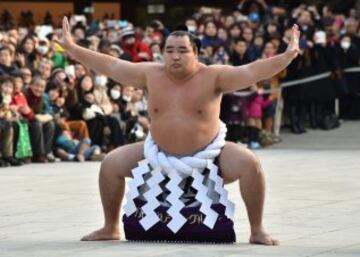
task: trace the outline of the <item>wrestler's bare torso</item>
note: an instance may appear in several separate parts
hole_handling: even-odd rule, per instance
[[[160,65],[155,65],[149,68],[146,76],[149,106],[149,112],[151,120],[151,133],[154,140],[163,151],[173,154],[185,155],[193,153],[203,148],[213,140],[218,132],[219,128],[219,117],[221,97],[222,93],[215,88],[216,74],[212,68],[199,64],[193,73],[182,79],[176,79],[169,74],[164,66]]]
[[[252,64],[235,67],[223,65],[206,66],[198,62],[198,50],[190,36],[173,34],[167,38],[164,51],[164,64],[146,63],[134,64],[88,50],[78,46],[73,42],[70,31],[70,27],[65,17],[63,23],[64,34],[62,44],[76,60],[86,63],[88,67],[115,80],[124,85],[144,89],[148,92],[149,110],[151,121],[151,133],[155,142],[162,150],[171,154],[188,155],[202,149],[214,139],[219,129],[219,117],[221,97],[223,92],[229,92],[248,87],[263,79],[267,79],[285,68],[297,54],[299,50],[298,46],[299,32],[297,26],[293,26],[293,37],[286,53]]]

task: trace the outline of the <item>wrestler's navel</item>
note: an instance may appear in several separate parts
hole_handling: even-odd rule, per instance
[[[202,110],[197,110],[197,113],[200,115],[203,113]]]
[[[155,113],[158,113],[159,112],[158,108],[155,108],[153,109]]]

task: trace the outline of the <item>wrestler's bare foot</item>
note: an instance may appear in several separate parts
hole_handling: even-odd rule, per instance
[[[85,236],[80,239],[82,241],[93,241],[110,240],[119,240],[120,238],[119,230],[117,229],[111,229],[104,228],[97,230]]]
[[[255,244],[272,245],[279,245],[279,241],[275,239],[274,239],[262,229],[256,232],[252,232],[251,236],[250,237],[249,241],[251,244]]]

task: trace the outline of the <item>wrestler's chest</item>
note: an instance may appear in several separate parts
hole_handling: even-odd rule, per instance
[[[175,85],[171,83],[167,83],[164,81],[160,83],[154,84],[148,86],[148,93],[149,107],[153,106],[157,106],[159,108],[173,109],[192,110],[205,109],[209,107],[217,100],[218,96],[216,96],[213,89],[213,85],[209,83],[188,83],[181,85]]]

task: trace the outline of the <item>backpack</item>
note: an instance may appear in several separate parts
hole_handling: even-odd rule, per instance
[[[340,126],[340,124],[339,120],[335,114],[325,114],[321,119],[319,123],[319,126],[321,129],[328,130],[336,128]]]

